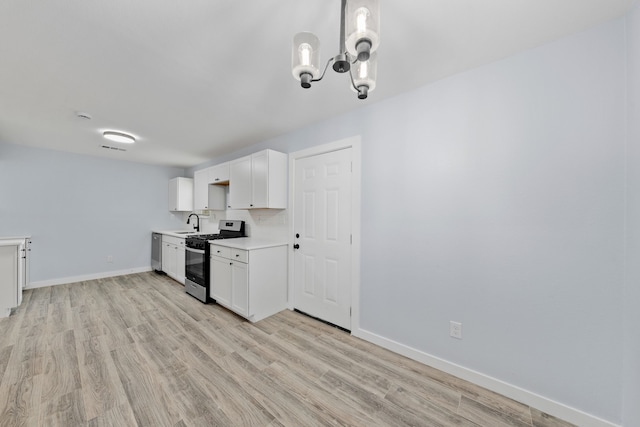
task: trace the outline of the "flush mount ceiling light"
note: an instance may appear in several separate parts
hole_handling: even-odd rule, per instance
[[[320,44],[318,38],[310,32],[302,32],[294,35],[292,55],[292,72],[294,77],[301,82],[302,88],[311,88],[311,83],[322,80],[328,68],[329,64],[333,63],[333,70],[339,73],[345,73],[349,72],[352,89],[357,92],[359,99],[366,99],[369,92],[374,90],[377,71],[377,62],[376,51],[379,45],[380,38],[379,23],[379,0],[341,0],[340,50],[338,55],[328,60],[323,71],[320,75]]]
[[[131,144],[137,142],[134,136],[122,132],[114,131],[103,131],[103,137],[109,140],[120,143]]]

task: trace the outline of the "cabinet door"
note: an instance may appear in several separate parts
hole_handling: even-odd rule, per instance
[[[208,199],[208,185],[209,187],[208,178],[209,169],[202,169],[204,170],[194,171],[194,193],[193,210],[207,210],[209,202]]]
[[[230,173],[229,166],[229,162],[216,165],[208,169],[209,171],[209,184],[215,184],[228,183],[229,181]]]
[[[191,211],[193,208],[193,182],[192,178],[179,177],[169,180],[169,211]]]
[[[268,151],[265,150],[254,154],[251,157],[252,187],[252,208],[265,208],[269,207],[269,160]]]
[[[178,211],[178,192],[179,186],[178,179],[174,178],[169,181],[169,192],[168,196],[169,200],[169,211]]]
[[[231,309],[240,315],[247,317],[251,315],[249,308],[249,292],[248,269],[248,264],[234,261],[231,266],[232,298],[232,305]]]
[[[247,209],[252,207],[252,187],[251,156],[246,156],[230,163],[229,194],[229,201],[228,208],[233,209]]]
[[[186,253],[184,245],[179,245],[181,246],[176,246],[176,276],[178,281],[184,285],[185,283],[185,271],[186,265],[185,259]]]
[[[220,304],[229,308],[231,307],[232,289],[231,265],[229,260],[218,256],[210,256],[210,297]]]
[[[168,243],[163,243],[162,252],[162,267],[164,272],[168,275],[172,277],[176,277],[176,246],[172,244]]]
[[[0,246],[0,310],[9,309],[18,306],[18,292],[22,292],[19,286],[18,260],[20,255],[19,246],[15,245]]]

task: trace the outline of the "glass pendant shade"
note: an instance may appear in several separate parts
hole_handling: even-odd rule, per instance
[[[375,52],[379,45],[380,39],[380,15],[379,0],[347,0],[347,11],[345,21],[345,30],[346,38],[345,42],[348,53],[358,58],[359,61],[366,61],[371,53]]]
[[[295,35],[293,40],[292,59],[292,73],[295,78],[301,82],[303,87],[308,88],[312,79],[317,79],[320,74],[319,66],[320,60],[320,43],[318,38],[313,34],[309,32],[302,32]]]
[[[360,99],[366,99],[368,93],[374,90],[376,86],[377,70],[377,53],[372,53],[367,61],[359,61],[354,64],[352,68],[352,75],[354,87],[352,85],[352,89],[357,92]]]

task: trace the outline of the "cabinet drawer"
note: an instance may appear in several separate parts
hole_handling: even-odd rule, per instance
[[[239,249],[232,248],[234,249],[231,249],[231,259],[245,263],[248,263],[248,251]]]
[[[162,235],[162,240],[163,244],[169,243],[177,246],[181,246],[184,247],[185,242],[185,238],[179,238],[171,236],[166,235]]]
[[[223,258],[232,259],[231,248],[226,247],[213,244],[211,244],[210,247],[210,251],[211,255],[216,256],[225,257]]]

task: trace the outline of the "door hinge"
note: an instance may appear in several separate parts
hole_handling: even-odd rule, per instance
[[[350,162],[351,170],[352,173],[353,171],[353,162]]]
[[[354,243],[353,242],[353,237],[351,233],[350,238],[350,244]]]

